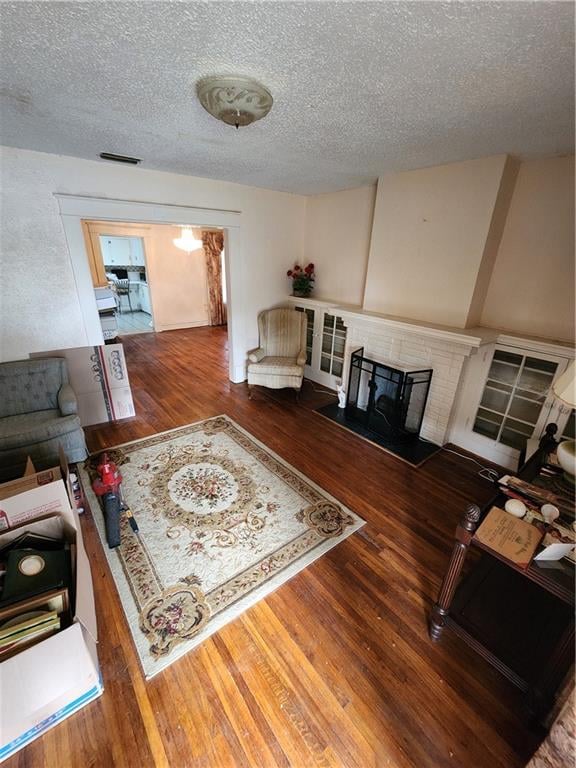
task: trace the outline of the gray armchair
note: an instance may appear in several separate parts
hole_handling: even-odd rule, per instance
[[[77,412],[76,396],[69,383],[66,359],[57,357],[31,359],[0,364],[0,482],[18,477],[23,472],[27,457],[31,457],[37,469],[42,469],[59,464],[58,450],[61,445],[70,463],[86,459],[87,453],[84,435]]]

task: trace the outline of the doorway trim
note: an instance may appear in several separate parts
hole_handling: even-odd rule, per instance
[[[202,208],[156,203],[110,199],[54,193],[58,204],[70,255],[88,346],[98,346],[104,343],[82,229],[82,219],[91,219],[121,222],[152,223],[219,228],[224,229],[229,352],[229,379],[238,384],[246,379],[246,336],[244,319],[247,315],[244,285],[244,271],[242,267],[241,232],[241,211]]]

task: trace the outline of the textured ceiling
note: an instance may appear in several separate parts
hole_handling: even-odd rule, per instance
[[[385,171],[420,167],[505,152],[527,156],[573,151],[574,111],[574,5],[570,2],[226,2],[100,2],[0,2],[0,140],[7,145],[94,159],[103,151],[138,156],[146,167],[306,194],[336,190],[368,184]],[[268,118],[238,131],[215,120],[203,110],[195,95],[195,83],[202,75],[242,73],[263,81],[276,99]]]

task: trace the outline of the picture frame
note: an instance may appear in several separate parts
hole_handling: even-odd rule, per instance
[[[67,588],[63,588],[39,594],[13,603],[5,606],[0,609],[0,627],[6,622],[16,616],[35,610],[55,611],[59,616],[68,613],[70,606],[69,592]]]

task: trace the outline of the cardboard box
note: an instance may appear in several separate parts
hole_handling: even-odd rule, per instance
[[[33,353],[30,357],[63,357],[67,360],[70,383],[77,397],[80,420],[83,426],[133,417],[135,412],[122,343],[99,346],[60,350],[43,353]]]
[[[0,517],[8,527],[0,534],[0,547],[26,530],[31,530],[48,535],[62,534],[74,547],[76,600],[73,621],[69,627],[0,663],[0,762],[103,693],[97,655],[97,627],[91,574],[77,514],[71,508],[64,480],[60,477],[45,483],[47,472],[26,475],[20,479],[0,486]],[[61,474],[60,468],[55,468],[47,473]]]

